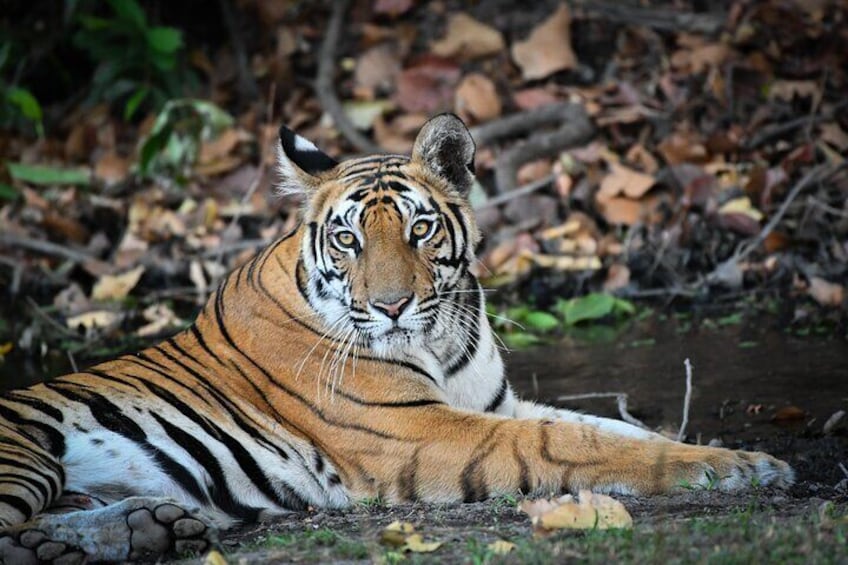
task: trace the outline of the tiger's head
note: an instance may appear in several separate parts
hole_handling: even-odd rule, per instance
[[[417,135],[411,157],[396,155],[375,155],[337,163],[310,142],[285,127],[281,128],[278,161],[283,193],[301,193],[304,198],[302,243],[298,286],[335,335],[366,346],[385,356],[423,344],[426,337],[450,334],[452,325],[471,316],[475,298],[462,295],[479,293],[477,282],[469,271],[480,236],[467,199],[473,183],[474,140],[460,118],[446,113],[428,121]]]

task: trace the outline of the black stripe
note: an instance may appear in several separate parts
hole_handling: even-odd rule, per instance
[[[36,511],[23,499],[17,496],[6,494],[0,494],[0,502],[13,508],[23,515],[25,520],[31,517]]]
[[[14,473],[0,473],[0,484],[15,484],[25,489],[32,494],[35,499],[39,499],[39,493],[46,506],[52,500],[52,496],[48,491],[45,485],[37,481],[33,477]],[[33,486],[39,492],[37,493],[33,490]]]
[[[6,395],[10,400],[24,404],[34,409],[39,411],[58,422],[63,422],[64,418],[63,413],[58,409],[43,401],[27,396],[25,396],[23,391],[12,391]]]
[[[469,461],[463,469],[461,476],[461,485],[464,502],[475,502],[484,500],[489,497],[488,487],[485,480],[485,477],[480,466],[485,460],[496,448],[498,444],[497,439],[497,433],[501,425],[506,421],[500,421],[493,425],[485,440],[480,443],[475,449]]]
[[[9,422],[15,424],[20,428],[30,427],[44,435],[48,442],[47,451],[56,458],[61,458],[65,453],[66,447],[64,435],[56,429],[45,423],[23,417],[16,412],[1,404],[0,405],[0,416]],[[23,434],[23,429],[17,430]],[[38,440],[33,442],[40,445]],[[45,383],[46,386],[52,383]]]
[[[452,377],[469,364],[476,354],[478,349],[481,336],[479,327],[477,323],[471,323],[469,328],[465,329],[468,333],[467,338],[469,342],[467,347],[463,348],[460,356],[446,369],[445,373],[447,377]],[[470,302],[466,306],[468,311],[476,312],[479,317],[479,311],[481,307],[481,301],[478,288],[478,292],[461,294],[460,299],[465,298]]]
[[[496,395],[495,396],[486,407],[484,410],[486,412],[493,412],[500,407],[503,402],[505,398],[508,387],[507,379],[502,376],[501,379],[501,384]]]

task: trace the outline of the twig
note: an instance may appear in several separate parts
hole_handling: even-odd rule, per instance
[[[35,314],[44,321],[62,334],[69,337],[79,338],[79,335],[75,332],[64,326],[48,315],[41,308],[31,297],[27,296],[26,301]]]
[[[496,191],[500,194],[505,194],[514,188],[518,168],[523,164],[534,159],[553,156],[565,149],[585,142],[592,136],[594,127],[582,106],[578,105],[569,105],[567,115],[563,115],[559,128],[552,132],[544,132],[531,136],[527,141],[518,144],[505,151],[499,156],[495,170],[495,177]]]
[[[620,416],[625,422],[643,429],[649,430],[650,428],[642,422],[630,414],[628,410],[628,394],[620,392],[601,392],[599,393],[588,393],[572,395],[565,395],[556,397],[558,401],[563,401],[587,399],[600,398],[616,398],[616,401]]]
[[[848,468],[841,462],[837,464],[839,465],[838,466],[843,473],[843,475],[844,473],[847,479],[848,477]]]
[[[617,2],[609,2],[593,0],[588,2],[584,1],[575,4],[582,10],[597,17],[618,23],[622,23],[632,26],[642,26],[664,31],[683,31],[715,35],[723,29],[727,14],[704,14],[680,13],[668,10],[630,6]]]
[[[75,358],[73,354],[70,350],[66,350],[67,357],[72,369],[73,373],[77,373],[79,372],[77,364]]]
[[[691,402],[692,384],[692,365],[689,358],[686,358],[684,362],[686,374],[686,390],[684,400],[682,421],[677,436],[677,441],[682,441],[685,436],[685,432],[689,419],[689,410]]]
[[[76,262],[97,261],[98,259],[86,252],[57,244],[49,241],[39,240],[29,238],[12,234],[0,234],[0,245],[21,248],[51,256],[69,260]]]
[[[357,130],[346,114],[333,86],[336,63],[335,59],[336,47],[339,41],[344,22],[344,17],[351,0],[337,0],[333,3],[333,9],[320,51],[319,58],[319,63],[315,85],[316,94],[324,110],[331,116],[336,127],[343,136],[359,151],[366,153],[381,153],[385,151]]]
[[[571,117],[572,113],[576,111],[575,104],[568,102],[559,102],[516,113],[470,128],[470,132],[477,146],[485,146],[505,138],[522,136],[544,127],[561,123]]]
[[[475,211],[478,211],[503,204],[517,198],[531,194],[536,191],[549,185],[556,179],[556,175],[550,174],[542,178],[523,185],[508,192],[492,198],[475,207]]]

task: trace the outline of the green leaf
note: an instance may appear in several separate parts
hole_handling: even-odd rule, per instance
[[[180,31],[174,28],[168,27],[154,27],[146,31],[146,36],[148,44],[155,50],[164,54],[174,54],[182,45],[182,35]]]
[[[141,87],[129,99],[125,104],[124,113],[124,121],[129,121],[135,113],[139,106],[146,97],[150,93],[150,89],[147,87]]]
[[[542,343],[544,341],[537,336],[529,333],[519,332],[501,334],[502,338],[509,348],[520,349],[525,348]]]
[[[0,183],[0,199],[10,201],[15,200],[19,197],[19,193],[16,188],[10,185],[4,183]]]
[[[20,181],[38,185],[88,185],[90,182],[90,171],[83,169],[74,169],[55,167],[40,165],[28,165],[17,163],[6,163],[10,174],[15,179]]]
[[[524,323],[528,328],[543,332],[547,332],[559,327],[560,323],[557,317],[547,312],[541,311],[532,311],[527,314],[524,319]]]
[[[558,304],[558,308],[564,316],[566,324],[573,325],[586,320],[594,320],[605,317],[612,312],[616,299],[611,295],[599,293],[592,293],[581,297],[577,297]]]
[[[109,0],[110,5],[120,19],[130,22],[138,28],[142,29],[147,27],[147,22],[145,13],[138,3],[134,0]]]
[[[8,101],[16,105],[24,116],[29,119],[35,121],[42,121],[42,110],[40,105],[36,98],[28,90],[17,87],[13,87],[8,89],[6,96]]]
[[[741,323],[743,319],[742,313],[738,312],[720,318],[715,321],[720,326],[724,326],[737,325]]]
[[[631,302],[627,300],[616,297],[613,307],[613,312],[617,314],[632,315],[636,314],[636,309],[635,305]]]

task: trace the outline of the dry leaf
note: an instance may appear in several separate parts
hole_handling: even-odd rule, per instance
[[[446,37],[432,44],[431,50],[434,54],[444,57],[455,58],[466,60],[494,55],[502,50],[505,45],[502,35],[499,31],[476,20],[467,14],[459,12],[451,17],[448,23]]]
[[[844,287],[837,283],[833,283],[819,277],[811,276],[809,283],[808,294],[817,302],[823,306],[828,306],[837,307],[841,306],[844,300]]]
[[[639,172],[619,164],[614,163],[610,163],[610,172],[605,176],[601,182],[597,198],[600,202],[622,194],[632,199],[637,199],[643,196],[656,182],[655,178],[651,175]]]
[[[496,555],[505,555],[511,552],[516,547],[514,543],[504,540],[496,540],[488,545],[489,550]]]
[[[388,43],[383,43],[367,50],[358,57],[354,73],[354,81],[357,92],[364,91],[369,91],[372,97],[376,91],[387,91],[392,88],[401,69],[401,65],[398,50],[395,46]]]
[[[208,552],[204,559],[203,565],[228,565],[228,562],[224,556],[218,551],[213,549]]]
[[[198,164],[207,164],[222,158],[230,154],[242,139],[242,135],[236,128],[229,128],[224,131],[215,139],[211,141],[205,141],[201,143],[200,152],[198,158]]]
[[[428,553],[436,551],[442,544],[442,542],[424,542],[422,536],[419,534],[411,534],[406,538],[406,542],[400,549],[403,551],[409,551],[415,553]]]
[[[104,328],[113,325],[121,318],[121,313],[105,310],[95,310],[66,318],[66,324],[70,329],[75,329],[81,326],[88,330],[96,328]]]
[[[137,335],[144,337],[155,335],[161,333],[166,329],[179,327],[185,324],[183,320],[177,317],[173,311],[166,304],[155,304],[146,308],[143,312],[143,316],[149,323],[143,326],[136,331]]]
[[[478,122],[485,122],[501,115],[501,102],[493,82],[485,76],[479,73],[473,73],[466,76],[457,88],[455,98],[455,110],[465,121]]]
[[[121,157],[113,152],[108,152],[99,159],[95,167],[94,174],[96,178],[108,186],[114,185],[125,180],[129,173],[130,164],[128,160]]]
[[[451,108],[454,100],[454,88],[460,77],[460,69],[456,64],[446,59],[431,56],[424,58],[414,65],[406,69],[399,75],[396,85],[396,93],[395,97],[400,107],[407,112],[419,112],[432,114]]]
[[[573,69],[577,66],[577,58],[571,47],[571,38],[570,31],[571,15],[568,6],[563,2],[554,14],[534,29],[525,41],[517,42],[512,46],[512,57],[520,68],[524,80],[531,80],[544,78],[558,71]]]
[[[753,207],[750,198],[745,196],[726,201],[719,209],[719,214],[738,214],[746,216],[757,222],[761,221],[763,217],[763,213]]]
[[[709,157],[706,148],[698,134],[677,132],[670,135],[657,145],[657,149],[669,165],[672,165],[684,162],[703,162]]]
[[[136,285],[139,281],[145,269],[144,266],[139,265],[133,269],[118,275],[107,275],[102,277],[94,286],[92,290],[92,300],[100,301],[113,300],[119,300],[125,298]]]
[[[581,490],[576,501],[572,495],[566,495],[555,500],[545,501],[525,501],[520,504],[519,509],[527,513],[530,517],[536,533],[546,533],[558,529],[597,529],[632,528],[632,518],[622,503],[608,496],[601,494],[595,494],[587,490]]]

